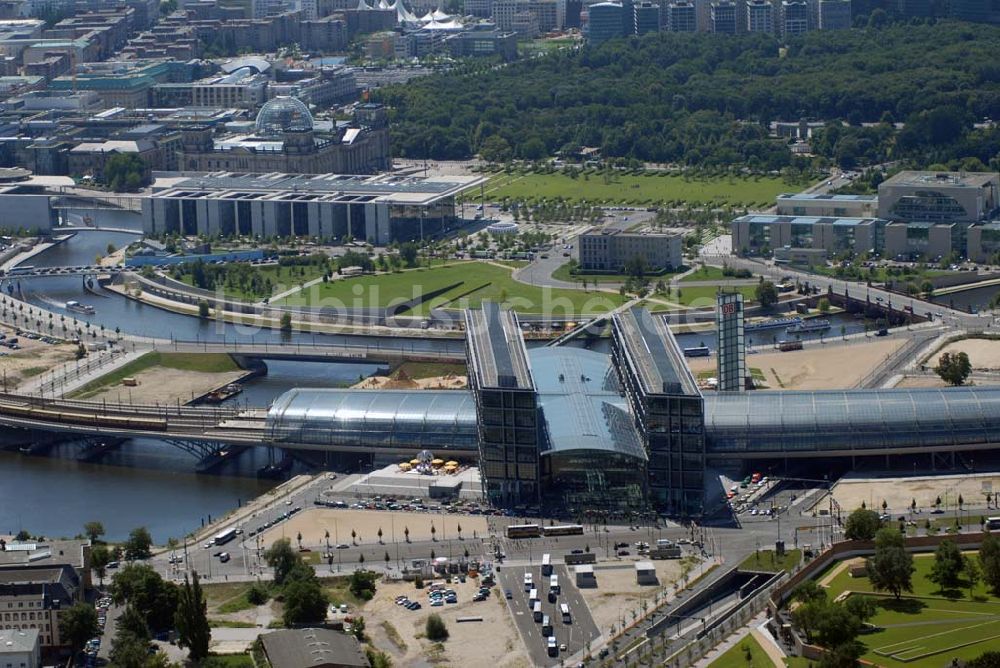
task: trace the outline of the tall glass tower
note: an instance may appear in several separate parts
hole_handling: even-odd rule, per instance
[[[746,369],[745,350],[743,298],[742,293],[733,293],[719,292],[717,296],[716,322],[718,335],[718,351],[717,360],[718,392],[742,392],[745,386]]]

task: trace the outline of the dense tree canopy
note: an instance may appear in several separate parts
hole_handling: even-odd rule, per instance
[[[811,32],[790,40],[785,50],[773,36],[659,33],[556,53],[503,66],[469,63],[452,71],[380,90],[379,98],[393,108],[393,144],[401,157],[464,158],[481,151],[488,160],[535,159],[566,147],[597,146],[608,156],[703,165],[745,164],[759,169],[780,169],[793,160],[784,143],[767,138],[769,120],[838,119],[855,124],[840,136],[822,138],[819,152],[848,166],[893,152],[894,120],[914,126],[900,135],[898,153],[919,158],[931,148],[939,160],[954,154],[959,145],[987,165],[1000,151],[1000,135],[995,131],[969,142],[972,121],[1000,115],[1000,67],[994,55],[1000,50],[1000,29],[992,26],[942,22],[932,25],[897,24],[880,29]],[[857,128],[861,122],[884,123],[874,128]]]

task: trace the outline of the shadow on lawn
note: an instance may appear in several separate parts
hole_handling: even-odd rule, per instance
[[[919,614],[923,609],[927,607],[927,604],[921,600],[912,598],[892,599],[886,599],[878,600],[878,605],[885,610],[895,612],[907,614]]]

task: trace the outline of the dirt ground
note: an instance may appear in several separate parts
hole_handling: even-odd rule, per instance
[[[352,386],[353,388],[364,389],[462,389],[467,387],[467,376],[449,375],[416,379],[394,379],[388,376],[372,376]]]
[[[769,389],[846,389],[852,387],[873,368],[903,344],[903,340],[882,339],[864,343],[844,344],[832,341],[826,345],[810,347],[802,351],[782,352],[772,352],[768,346],[760,347],[761,353],[748,355],[746,361],[748,368],[759,368],[764,374]],[[692,358],[687,361],[693,373],[716,370],[716,361],[711,358]]]
[[[894,386],[898,388],[943,388],[949,385],[936,376],[905,376]]]
[[[215,389],[235,381],[247,373],[242,370],[218,373],[194,372],[157,366],[139,372],[134,377],[139,384],[135,387],[127,387],[119,383],[86,398],[90,401],[107,401],[149,404],[173,404],[178,401],[184,403]]]
[[[67,361],[74,359],[76,346],[69,344],[49,344],[19,336],[19,343],[21,350],[14,351],[4,347],[0,347],[0,352],[8,353],[0,357],[0,372],[5,373],[8,390],[19,384]],[[13,328],[0,326],[0,332],[8,337],[15,336]]]
[[[963,508],[985,510],[986,503],[985,492],[1000,492],[1000,473],[994,472],[972,474],[883,478],[845,478],[833,487],[833,495],[845,513],[860,507],[863,501],[869,509],[880,510],[883,499],[887,504],[887,511],[892,515],[908,514],[912,500],[916,499],[917,507],[923,514],[930,513],[938,496],[942,499],[942,505],[955,510],[960,494],[964,500]],[[822,500],[819,507],[825,507]]]
[[[455,666],[495,666],[499,668],[528,668],[532,665],[514,626],[504,601],[497,588],[487,601],[472,602],[479,581],[469,578],[466,583],[454,581],[449,585],[458,595],[458,604],[430,608],[427,597],[427,589],[419,590],[410,582],[379,583],[375,597],[360,610],[373,645],[390,654],[395,665],[402,667],[436,664]],[[432,612],[440,615],[450,634],[449,639],[440,645],[423,638],[426,619]],[[422,609],[411,612],[394,603],[397,595],[405,595],[421,603]],[[484,621],[457,623],[457,617],[482,616]]]
[[[487,534],[486,519],[481,516],[454,515],[430,513],[377,511],[346,509],[318,508],[314,507],[305,509],[288,520],[264,533],[263,543],[269,545],[283,536],[293,538],[301,531],[304,546],[315,547],[325,546],[325,531],[330,531],[331,543],[351,543],[351,530],[356,532],[358,544],[373,544],[378,542],[377,531],[382,528],[384,543],[391,543],[395,532],[396,541],[403,542],[405,538],[404,529],[408,528],[410,541],[431,540],[431,523],[436,529],[435,537],[440,541],[457,537],[457,526],[461,524],[463,537],[472,537],[474,530],[480,537]]]
[[[965,352],[968,356],[974,370],[978,369],[987,370],[995,370],[1000,369],[1000,340],[976,339],[961,340],[949,344],[933,355],[927,363],[928,368],[937,364],[942,354],[946,352]]]
[[[618,563],[611,562],[598,564],[594,569],[597,587],[580,589],[599,630],[606,635],[612,625],[619,626],[623,614],[626,618],[626,623],[632,623],[631,611],[639,609],[643,601],[647,601],[651,608],[654,604],[654,598],[658,590],[661,594],[680,578],[682,569],[680,560],[657,560],[652,562],[656,568],[659,585],[637,585],[634,566],[635,560],[626,559]]]

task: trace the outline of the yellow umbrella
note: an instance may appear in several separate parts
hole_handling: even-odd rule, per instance
[[[433,466],[440,466],[444,464],[444,460],[440,459],[435,459],[431,462]]]
[[[404,462],[399,465],[402,470],[406,471],[412,469],[411,464],[407,462]]]
[[[412,465],[418,465],[420,464],[420,460],[418,459],[414,459],[410,461],[411,466]]]
[[[446,465],[449,466],[458,466],[459,464],[457,461],[451,460],[449,461],[448,461]]]

